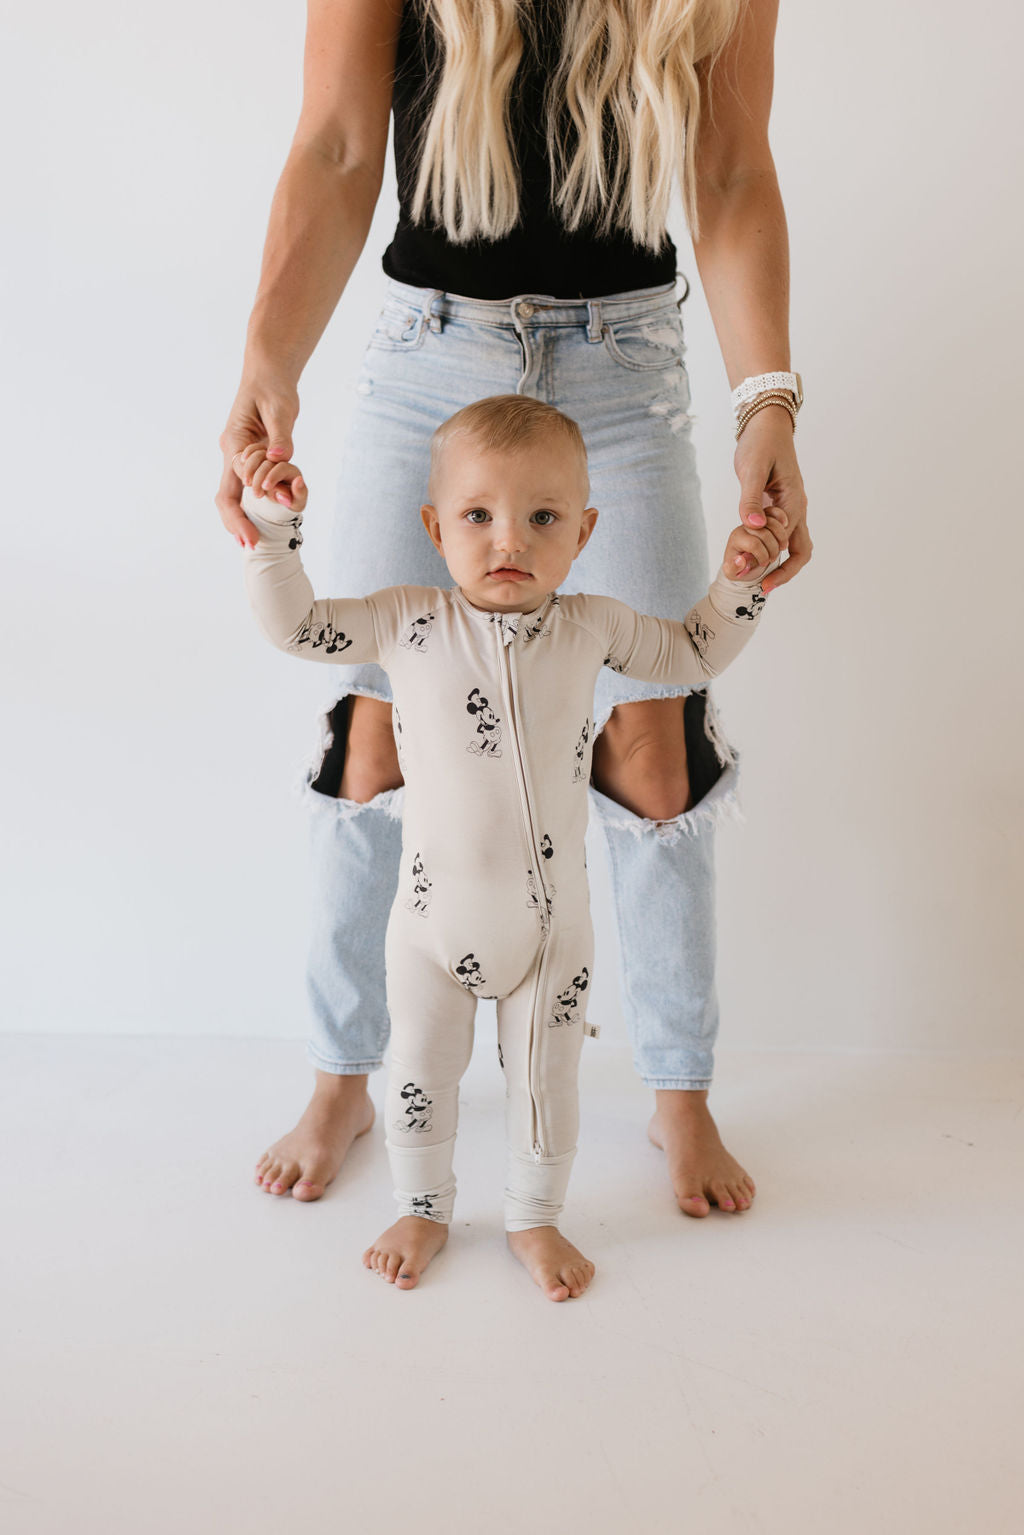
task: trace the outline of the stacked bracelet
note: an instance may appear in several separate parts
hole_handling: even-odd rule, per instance
[[[738,419],[735,437],[737,441],[749,420],[759,411],[769,406],[777,405],[783,407],[789,413],[795,432],[797,408],[790,394],[779,391],[770,391],[757,397],[746,407]]]
[[[803,388],[800,373],[772,372],[746,378],[732,392],[731,397],[737,423],[735,436],[737,440],[753,415],[769,405],[781,405],[789,412],[794,431],[796,424],[796,416],[803,402]]]

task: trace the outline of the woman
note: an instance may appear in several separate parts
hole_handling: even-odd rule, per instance
[[[255,542],[230,459],[252,441],[269,443],[269,458],[290,458],[299,378],[362,251],[381,185],[392,109],[401,219],[383,260],[390,292],[365,357],[343,461],[330,590],[359,592],[397,582],[448,583],[418,527],[429,435],[440,421],[476,397],[507,391],[537,394],[580,421],[591,455],[592,497],[604,520],[630,519],[632,559],[605,569],[598,536],[579,563],[578,586],[678,619],[707,585],[707,556],[692,447],[674,249],[664,230],[673,178],[678,179],[730,385],[753,395],[735,453],[742,521],[760,527],[768,500],[784,507],[790,530],[788,561],[764,584],[767,592],[791,580],[812,554],[792,428],[800,399],[763,376],[788,369],[788,235],[767,137],[777,0],[387,0],[309,0],[303,107],[293,145],[275,195],[239,391],[220,441],[226,464],[216,505],[237,540]],[[621,940],[624,1000],[638,1069],[657,1097],[648,1135],[664,1149],[678,1206],[690,1216],[749,1207],[754,1181],[724,1147],[706,1103],[718,1020],[714,981],[713,832],[735,792],[736,762],[707,695],[632,684],[605,668],[594,712],[593,804],[608,841]],[[316,1200],[374,1117],[365,1082],[384,1052],[383,934],[400,856],[394,793],[401,785],[386,678],[375,668],[339,668],[338,703],[325,718],[324,749],[308,780],[317,889],[309,972],[316,1091],[298,1126],[259,1159],[256,1178],[265,1191]],[[371,503],[378,514],[369,546],[361,547],[344,511]]]

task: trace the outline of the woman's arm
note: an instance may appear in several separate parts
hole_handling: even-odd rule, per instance
[[[248,327],[240,387],[220,440],[225,465],[216,501],[224,525],[239,542],[255,544],[259,533],[240,508],[241,483],[230,466],[234,454],[254,442],[267,441],[269,457],[288,460],[292,452],[292,430],[299,406],[297,384],[363,249],[383,179],[401,0],[308,0],[302,108],[292,146],[273,198],[259,284]]]
[[[737,27],[708,81],[702,73],[702,115],[697,146],[699,240],[694,243],[695,256],[731,387],[744,378],[770,371],[790,371],[788,230],[768,139],[773,86],[773,53],[779,0],[747,0]],[[741,485],[740,518],[750,526],[760,526],[765,494],[787,512],[789,558],[763,586],[766,594],[793,578],[811,557],[812,545],[806,526],[806,497],[796,455],[791,420],[781,405],[760,410],[748,423],[737,444],[734,465]]]

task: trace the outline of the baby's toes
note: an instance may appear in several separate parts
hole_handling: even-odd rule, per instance
[[[395,1283],[402,1265],[401,1255],[397,1253],[391,1253],[386,1256],[386,1260],[382,1269],[383,1275],[389,1283]]]
[[[272,1160],[264,1169],[262,1179],[264,1191],[269,1193],[271,1186],[279,1174],[280,1168],[280,1164]]]
[[[710,1187],[711,1195],[719,1208],[730,1211],[736,1209],[735,1201],[729,1186],[723,1183],[713,1183]]]

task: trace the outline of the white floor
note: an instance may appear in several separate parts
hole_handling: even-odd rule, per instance
[[[760,1185],[750,1213],[694,1221],[675,1212],[658,1153],[643,1136],[648,1099],[621,1048],[588,1041],[584,1061],[584,1125],[565,1227],[599,1269],[584,1299],[548,1303],[506,1252],[500,1225],[501,1094],[491,1043],[482,1038],[464,1086],[458,1162],[460,1193],[451,1241],[416,1292],[401,1293],[361,1267],[360,1251],[392,1217],[380,1122],[318,1205],[262,1195],[250,1181],[252,1162],[301,1109],[310,1076],[295,1042],[0,1038],[3,1140],[0,1527],[6,1535],[334,1535],[454,1535],[630,1531],[784,1535],[998,1535],[1021,1530],[1023,1058],[721,1053],[713,1104],[729,1141]]]

